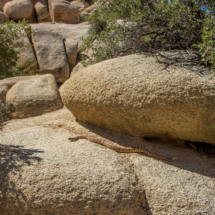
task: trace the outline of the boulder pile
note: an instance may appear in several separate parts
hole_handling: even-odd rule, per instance
[[[30,23],[43,22],[65,23],[70,24],[78,24],[80,21],[80,15],[87,16],[96,9],[96,5],[92,2],[89,4],[83,0],[76,0],[70,2],[66,0],[65,1],[61,0],[50,0],[46,1],[42,0],[14,0],[10,1],[6,0],[1,0],[0,5],[0,11],[3,11],[4,15],[5,15],[11,19],[16,21],[24,19],[28,20]],[[7,19],[2,19],[1,17],[0,21],[3,22],[7,21]],[[2,16],[0,13],[0,17]]]

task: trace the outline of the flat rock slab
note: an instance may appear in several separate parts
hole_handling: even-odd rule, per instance
[[[7,91],[6,98],[6,103],[10,103],[14,106],[14,110],[12,114],[12,118],[24,118],[33,116],[37,116],[45,113],[50,112],[61,109],[63,106],[55,79],[53,75],[49,74],[46,75],[34,76],[26,80],[19,81],[15,84]]]
[[[81,23],[77,25],[73,24],[67,25],[69,24],[62,24],[56,23],[56,25],[61,33],[63,38],[70,38],[76,41],[78,41],[79,45],[79,46],[84,43],[83,42],[81,39],[81,37],[86,38],[90,36],[90,31],[92,27],[92,25],[86,22],[85,23]]]
[[[59,30],[55,24],[47,23],[42,23],[40,24],[33,24],[31,25],[32,33],[32,40],[33,44],[36,54],[39,66],[40,72],[42,74],[50,73],[54,75],[58,83],[62,83],[69,78],[69,66],[65,50],[62,36]]]
[[[215,79],[209,79],[209,77],[202,77],[193,71],[183,68],[174,66],[166,68],[165,64],[158,64],[156,57],[149,57],[145,55],[139,55],[135,54],[104,61],[88,67],[77,72],[61,86],[60,90],[62,100],[66,107],[81,121],[88,123],[117,132],[139,137],[165,139],[178,139],[215,144],[215,131],[213,126],[215,125],[215,114],[214,110],[215,104]]]
[[[116,214],[172,214],[180,215],[207,214],[214,215],[215,203],[215,171],[214,167],[215,157],[210,157],[187,147],[184,143],[170,142],[164,142],[152,139],[147,141],[109,131],[90,125],[77,123],[75,116],[65,108],[57,111],[34,117],[23,119],[13,119],[4,126],[0,138],[1,144],[10,145],[11,149],[18,149],[18,152],[9,154],[7,166],[2,158],[0,167],[1,175],[0,180],[5,180],[0,188],[0,209],[3,215],[10,214],[14,215],[23,214],[24,204],[26,208],[26,215],[31,210],[29,205],[33,205],[32,210],[37,214],[45,213],[45,208],[47,214],[53,214],[58,211],[58,214],[101,214],[114,214],[113,200],[123,209],[125,202],[134,204],[138,211],[134,209],[132,205],[130,210],[121,213],[117,206]],[[90,142],[86,140],[81,140],[74,142],[68,142],[68,137],[78,135],[92,135],[98,138],[103,137],[125,146],[143,147],[152,152],[168,157],[177,157],[176,161],[170,162],[163,161],[138,153],[117,153],[105,147]],[[73,206],[75,213],[65,211]],[[142,191],[145,193],[145,200],[134,200],[143,197]],[[138,206],[138,201],[142,202],[143,209]],[[111,205],[109,210],[104,209],[107,204]],[[24,147],[15,147],[11,145],[19,145]],[[139,190],[134,197],[135,189]],[[10,186],[12,192],[7,192]],[[26,174],[27,168],[30,174]],[[39,209],[40,204],[44,207]],[[114,191],[117,195],[114,198]],[[110,199],[109,203],[105,199]],[[143,210],[144,206],[147,213]],[[135,182],[133,177],[137,178]],[[115,188],[119,190],[115,192]]]
[[[145,195],[138,185],[138,181],[124,159],[115,152],[99,145],[83,140],[71,143],[67,138],[71,135],[66,131],[37,127],[33,127],[10,133],[0,136],[0,142],[8,147],[5,152],[1,147],[4,159],[0,165],[1,174],[0,181],[0,207],[1,215],[34,214],[40,215],[49,214],[92,214],[102,215],[106,214],[121,215],[142,215],[147,214],[145,206]]]
[[[141,158],[133,155],[129,156],[130,161],[133,165],[134,171],[139,179],[139,183],[144,185],[146,197],[151,214],[178,214],[182,215],[187,214],[191,215],[198,214],[208,214],[213,215],[215,212],[215,172],[213,166],[207,169],[207,163],[212,163],[215,159],[213,158],[211,160],[207,157],[201,159],[199,154],[192,153],[186,156],[187,152],[185,154],[172,165],[168,165],[162,162],[157,162],[153,159],[147,160]],[[183,148],[186,152],[189,149]],[[199,170],[203,167],[204,171]],[[208,177],[211,173],[213,176]],[[197,173],[201,171],[201,174]]]

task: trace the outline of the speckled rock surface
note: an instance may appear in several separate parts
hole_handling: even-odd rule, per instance
[[[59,30],[55,24],[47,23],[41,23],[39,24],[31,24],[32,34],[32,40],[35,51],[39,66],[40,74],[45,74],[50,73],[54,75],[58,83],[62,83],[69,78],[69,66],[66,55],[63,40],[62,35],[59,31]]]
[[[5,102],[6,96],[7,93],[10,88],[15,84],[20,81],[28,80],[34,78],[34,76],[16,76],[18,77],[5,78],[7,79],[0,80],[0,103],[3,102]]]
[[[31,215],[40,214],[60,214],[64,215],[73,214],[87,215],[92,214],[129,214],[184,215],[205,214],[214,215],[215,209],[215,157],[210,157],[188,147],[183,142],[167,141],[163,142],[153,139],[147,141],[113,132],[79,122],[70,111],[65,108],[57,111],[34,117],[23,119],[14,119],[8,122],[0,133],[0,153],[1,157],[0,164],[0,207],[1,215],[8,215],[27,214]],[[68,142],[68,137],[78,135],[91,135],[97,138],[102,137],[124,146],[143,147],[152,152],[168,157],[177,157],[176,161],[168,162],[149,157],[139,153],[117,153],[105,147],[90,142],[86,140],[80,140],[76,142]],[[8,146],[7,154],[4,153],[4,146]],[[138,205],[142,203],[142,208]]]
[[[33,77],[26,80],[19,81],[10,88],[7,92],[5,101],[12,104],[14,106],[14,110],[12,114],[12,118],[23,118],[40,115],[46,113],[61,109],[63,106],[58,89],[54,76],[50,74],[44,75],[38,75]]]
[[[156,63],[156,58],[143,55],[130,55],[128,56],[105,61],[88,67],[79,71],[70,77],[63,85],[60,90],[63,103],[79,120],[118,132],[140,137],[168,139],[180,139],[215,144],[215,134],[213,126],[215,123],[215,115],[214,111],[215,103],[215,79],[210,80],[209,78],[199,76],[198,74],[186,69],[177,67],[167,67],[163,64]]]
[[[42,215],[60,214],[64,215],[81,214],[91,215],[95,214],[102,215],[106,214],[121,215],[142,215],[146,214],[145,201],[145,197],[144,193],[141,189],[135,176],[123,158],[113,151],[89,142],[82,140],[71,143],[67,138],[71,135],[65,131],[38,127],[34,127],[17,131],[0,137],[0,143],[9,146],[8,154],[3,159],[0,166],[1,171],[0,184],[0,207],[1,215],[33,214]]]
[[[32,16],[33,10],[33,5],[31,1],[32,0],[13,0],[8,2],[4,5],[3,10],[4,14],[8,16],[11,20],[12,19],[16,20],[25,19],[23,18],[28,19]]]

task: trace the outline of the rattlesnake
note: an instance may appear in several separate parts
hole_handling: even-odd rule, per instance
[[[126,147],[118,145],[115,145],[110,141],[99,138],[97,138],[90,136],[75,136],[77,137],[72,137],[68,138],[71,142],[76,141],[80,139],[85,139],[90,141],[96,143],[103,145],[115,151],[123,153],[143,153],[149,156],[157,158],[168,161],[172,161],[176,159],[177,158],[166,158],[162,156],[158,155],[148,151],[147,150],[143,148],[133,147]]]

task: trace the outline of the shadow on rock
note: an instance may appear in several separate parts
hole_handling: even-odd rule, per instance
[[[76,120],[80,125],[86,128],[91,132],[95,133],[95,134],[114,142],[120,145],[128,147],[142,147],[149,151],[167,158],[177,158],[177,160],[171,162],[159,160],[169,165],[172,165],[176,167],[203,175],[208,177],[215,178],[215,157],[211,157],[211,156],[193,149],[187,146],[186,141],[180,140],[168,140],[166,141],[154,139],[150,139],[144,140],[140,138],[124,135],[108,130],[102,129],[96,126],[92,125]],[[138,153],[139,155],[143,156],[143,153]],[[125,154],[127,153],[122,153]],[[152,158],[155,159],[157,158]]]
[[[14,183],[9,180],[9,175],[11,174],[15,174],[14,171],[20,170],[23,165],[25,165],[29,166],[39,162],[43,159],[33,155],[36,153],[43,153],[43,151],[30,149],[24,149],[23,146],[7,145],[0,144],[0,197],[0,204],[1,204],[7,201],[6,199],[8,195],[7,193],[10,192],[9,198],[13,197],[14,199],[15,197],[17,201],[27,200],[24,194],[19,190],[15,187]]]

